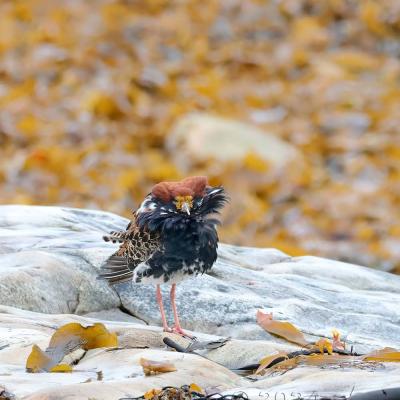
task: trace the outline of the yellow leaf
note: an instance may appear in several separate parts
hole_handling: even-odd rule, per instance
[[[0,105],[7,104],[14,101],[18,100],[27,96],[33,96],[33,94],[35,87],[36,82],[32,79],[26,79],[25,81],[18,85],[13,86],[11,90],[4,96],[0,96]]]
[[[379,67],[380,61],[378,57],[373,57],[369,55],[364,52],[353,50],[354,51],[344,50],[342,51],[337,51],[331,55],[331,59],[337,64],[349,72],[358,73],[367,70],[374,70]]]
[[[28,114],[21,119],[17,125],[17,128],[25,135],[29,137],[33,136],[37,134],[38,126],[37,120],[34,115]]]
[[[272,317],[272,313],[265,313],[258,309],[257,314],[257,323],[264,329],[268,332],[272,334],[283,338],[291,342],[304,346],[308,344],[304,336],[294,325],[289,322],[275,321]]]
[[[328,35],[326,29],[324,29],[323,25],[319,22],[317,17],[311,16],[303,16],[295,19],[292,27],[293,31],[293,41],[305,45],[324,45],[328,39]]]
[[[397,349],[386,347],[386,348],[372,352],[366,355],[361,358],[365,361],[384,362],[400,362],[400,353]]]
[[[289,358],[286,359],[281,362],[278,363],[272,367],[271,366],[271,370],[286,370],[291,369],[298,365],[300,360],[300,357],[298,356],[289,359]]]
[[[295,244],[291,243],[287,240],[280,240],[280,237],[279,239],[266,241],[262,247],[267,247],[276,248],[292,256],[302,256],[307,254],[306,250],[300,247]]]
[[[66,364],[59,364],[51,368],[49,372],[72,372],[72,367],[70,365]]]
[[[111,28],[115,28],[130,15],[129,10],[126,5],[121,3],[115,2],[111,4],[106,4],[102,6],[101,11],[101,15],[104,22]]]
[[[176,180],[180,178],[180,174],[179,171],[175,165],[168,161],[162,153],[158,151],[150,151],[146,153],[145,167],[144,171],[146,178],[147,178],[154,182],[173,180]]]
[[[158,389],[152,389],[148,391],[142,396],[147,400],[150,400],[154,398],[154,397],[160,393],[161,393],[162,390]]]
[[[49,347],[55,347],[73,338],[79,338],[82,342],[82,347],[86,350],[102,347],[114,347],[118,346],[118,340],[115,333],[110,333],[102,323],[98,323],[85,327],[78,323],[69,323],[59,328],[53,335],[50,341]]]
[[[392,236],[397,237],[395,238],[400,238],[400,225],[395,224],[397,225],[391,225],[393,226],[389,227],[389,235]]]
[[[370,31],[380,36],[386,36],[390,34],[390,32],[381,16],[382,7],[379,2],[369,1],[364,1],[366,2],[360,3],[361,7],[361,19],[366,25]]]
[[[278,352],[278,353],[270,355],[265,357],[260,361],[260,365],[256,371],[255,374],[259,374],[265,369],[266,369],[271,362],[279,358],[284,357],[286,360],[287,358],[287,353],[285,352]]]
[[[44,352],[35,344],[32,347],[31,353],[29,355],[26,364],[26,368],[28,372],[39,372],[51,369],[56,363]]]
[[[204,392],[202,388],[196,384],[195,383],[191,383],[193,384],[190,384],[189,389],[190,392],[202,393],[203,394]]]
[[[117,185],[120,191],[121,190],[128,189],[133,187],[138,184],[140,177],[140,172],[134,169],[127,169],[129,170],[122,171],[120,175],[118,176],[117,181]]]
[[[20,3],[16,3],[13,10],[15,18],[19,20],[27,22],[32,20],[32,8],[27,5],[28,4],[23,4],[23,2],[18,2]]]
[[[266,172],[269,168],[269,166],[267,162],[256,154],[257,153],[251,152],[244,157],[243,162],[244,167],[251,171],[258,172],[263,173],[261,172]]]
[[[356,237],[364,241],[367,241],[373,239],[376,234],[373,228],[366,223],[363,223],[358,226],[356,226],[355,231],[355,233]]]
[[[140,361],[140,365],[141,365],[146,376],[159,374],[161,373],[172,372],[176,371],[176,369],[173,363],[168,362],[149,360],[141,357]]]
[[[102,347],[116,347],[118,344],[117,334],[108,332],[104,325],[100,323],[96,323],[88,327],[84,327],[78,323],[69,323],[59,328],[52,336],[48,348],[43,352],[37,345],[33,345],[32,350],[27,359],[26,366],[27,371],[32,372],[39,372],[43,371],[52,372],[69,372],[73,369],[67,364],[59,364],[65,356],[80,348],[87,350]]]
[[[315,354],[304,356],[306,355],[299,356],[299,364],[305,365],[322,366],[329,365],[333,365],[348,362],[353,362],[357,360],[358,357],[335,354],[327,354]]]
[[[317,341],[313,347],[317,347],[322,355],[325,351],[325,350],[329,353],[327,354],[332,354],[333,352],[333,348],[332,344],[328,339],[324,339],[322,338]]]
[[[109,94],[104,92],[98,91],[93,91],[87,95],[83,102],[83,107],[87,109],[96,115],[106,117],[112,119],[117,119],[123,115],[122,111],[118,105],[115,99]]]

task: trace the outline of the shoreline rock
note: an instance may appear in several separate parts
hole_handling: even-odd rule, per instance
[[[395,363],[380,363],[373,368],[359,369],[356,364],[340,368],[301,366],[285,373],[264,377],[254,383],[228,370],[256,362],[278,350],[291,351],[299,347],[268,334],[257,325],[255,315],[259,307],[274,313],[274,319],[289,321],[298,327],[310,341],[320,337],[331,337],[332,328],[338,329],[349,348],[361,353],[380,348],[398,346],[400,334],[400,277],[389,273],[317,257],[291,257],[277,250],[239,247],[220,244],[218,261],[209,274],[179,284],[177,294],[182,324],[200,338],[232,337],[225,347],[206,352],[210,361],[192,354],[179,354],[166,350],[163,344],[154,286],[124,284],[112,289],[104,282],[96,279],[97,271],[104,260],[115,251],[116,245],[102,242],[102,235],[108,231],[125,227],[127,219],[101,211],[71,209],[63,207],[0,206],[0,332],[0,385],[23,399],[50,399],[59,394],[61,398],[76,399],[94,397],[101,391],[103,399],[115,399],[126,396],[141,395],[148,388],[192,383],[221,386],[221,390],[248,390],[251,399],[258,392],[308,393],[315,390],[323,394],[348,395],[355,382],[357,392],[375,389],[400,386],[400,367]],[[88,324],[98,320],[117,332],[122,348],[114,351],[90,350],[72,374],[26,374],[25,369],[26,357],[33,343],[45,348],[54,329],[72,320]],[[179,365],[178,371],[150,378],[140,375],[137,360],[142,356],[173,360]],[[168,318],[172,318],[168,298],[168,286],[164,290]],[[98,381],[100,369],[104,377]]]
[[[298,349],[295,345],[268,340],[231,340],[224,346],[214,350],[203,351],[201,355],[182,353],[168,350],[161,339],[166,336],[171,336],[176,341],[186,341],[176,335],[163,333],[161,328],[133,323],[113,321],[97,321],[105,324],[109,330],[117,333],[119,340],[118,348],[89,350],[74,368],[72,373],[26,373],[25,368],[26,359],[34,343],[45,349],[56,328],[69,322],[78,322],[86,326],[93,323],[93,319],[71,314],[43,314],[0,305],[0,388],[4,387],[7,392],[22,400],[41,400],[60,399],[77,400],[93,398],[107,400],[116,400],[122,397],[133,397],[142,395],[150,389],[195,383],[204,389],[216,389],[225,393],[245,392],[251,400],[270,397],[277,393],[289,397],[293,392],[306,396],[317,394],[321,396],[348,395],[352,390],[356,393],[385,388],[400,387],[400,365],[396,363],[379,363],[375,365],[363,365],[325,366],[321,368],[317,366],[301,366],[285,372],[278,372],[252,381],[229,370],[253,363],[257,363],[262,357],[280,351],[292,351]],[[140,357],[155,360],[173,362],[178,371],[152,376],[145,376],[139,364]],[[219,337],[199,333],[195,333],[200,340],[214,340]]]
[[[218,260],[209,274],[182,282],[177,289],[178,305],[183,325],[191,330],[243,339],[262,339],[270,336],[255,323],[255,312],[261,308],[273,312],[276,319],[289,320],[310,337],[330,336],[333,328],[338,329],[349,344],[362,351],[388,346],[397,346],[400,335],[400,310],[396,304],[400,304],[400,276],[359,266],[312,256],[291,257],[278,250],[240,247],[220,244]],[[0,206],[0,303],[39,312],[85,314],[119,307],[148,324],[161,324],[153,286],[124,284],[111,288],[103,281],[96,279],[98,270],[103,261],[114,252],[118,245],[101,241],[103,234],[111,230],[125,227],[128,220],[113,214],[100,211],[38,206]],[[168,286],[164,285],[163,293],[168,318],[172,319],[168,296]]]

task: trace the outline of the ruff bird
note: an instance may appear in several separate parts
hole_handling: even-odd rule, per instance
[[[159,307],[164,331],[190,336],[185,333],[181,326],[175,301],[176,293],[176,284],[184,279],[202,274],[210,270],[217,258],[218,236],[216,228],[220,221],[214,217],[227,202],[227,196],[222,186],[214,187],[209,186],[206,177],[195,176],[186,178],[178,182],[162,182],[155,185],[135,212],[125,231],[111,232],[103,240],[121,243],[119,249],[107,259],[100,271],[100,278],[106,279],[111,285],[123,282],[130,281],[134,284],[143,284],[152,283],[156,285],[156,297]],[[160,286],[162,284],[171,284],[170,297],[175,323],[171,329],[168,325],[165,314]]]

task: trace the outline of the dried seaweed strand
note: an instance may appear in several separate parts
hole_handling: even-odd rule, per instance
[[[163,387],[159,393],[155,394],[151,400],[165,400],[163,399],[174,400],[180,399],[189,400],[248,400],[248,395],[244,392],[240,392],[232,394],[228,394],[224,395],[217,393],[206,395],[190,390],[190,386],[184,385],[180,387],[175,387],[171,386]],[[118,400],[142,400],[146,399],[145,395],[137,397],[127,397],[121,398]]]

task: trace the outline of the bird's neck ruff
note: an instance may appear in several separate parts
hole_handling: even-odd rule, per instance
[[[219,224],[218,219],[212,217],[211,214],[218,214],[220,210],[228,200],[223,188],[221,187],[215,188],[207,187],[203,197],[197,199],[197,205],[192,210],[190,215],[185,214],[176,210],[172,204],[158,203],[154,206],[144,207],[142,211],[137,214],[137,222],[140,228],[155,234],[159,235],[161,243],[163,249],[161,262],[169,265],[169,268],[173,270],[177,265],[182,266],[191,266],[196,265],[204,272],[211,268],[217,257],[218,235],[215,227]],[[150,200],[154,205],[157,200],[150,196]],[[152,262],[158,262],[155,258]]]

